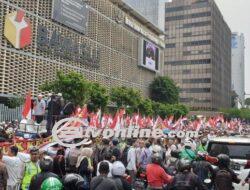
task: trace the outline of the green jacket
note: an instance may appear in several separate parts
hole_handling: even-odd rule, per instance
[[[34,163],[30,161],[31,162],[26,163],[25,166],[24,177],[22,181],[22,190],[28,190],[29,188],[30,183],[33,176],[41,172],[40,168],[38,164],[39,163]]]
[[[199,145],[199,146],[196,150],[196,152],[200,152],[199,151],[203,152],[207,152],[207,147],[202,145],[203,144]]]
[[[180,155],[181,159],[187,159],[191,161],[195,159],[196,157],[196,155],[194,151],[193,150],[184,148],[181,152]]]

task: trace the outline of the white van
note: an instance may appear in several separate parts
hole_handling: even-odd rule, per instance
[[[219,155],[220,154],[228,154],[231,160],[230,166],[238,176],[241,180],[245,180],[250,170],[250,169],[244,169],[245,165],[246,167],[247,160],[250,160],[250,136],[234,136],[230,137],[216,137],[209,140],[208,145],[208,152],[210,156],[214,156],[215,157]],[[249,186],[246,184],[244,187],[240,184],[234,184],[235,190],[248,190]]]

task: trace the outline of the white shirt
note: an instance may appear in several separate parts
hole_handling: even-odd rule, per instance
[[[135,149],[134,147],[130,147],[128,152],[127,159],[127,164],[128,162],[127,168],[128,170],[132,170],[136,171],[136,156]]]
[[[9,177],[7,181],[7,185],[14,186],[12,185],[20,184],[23,177],[24,171],[24,164],[19,157],[15,157],[3,156],[3,161],[6,165],[7,170]]]
[[[34,108],[34,115],[44,115],[45,113],[46,104],[44,100],[42,98],[39,102],[37,99],[36,104]]]
[[[107,176],[108,177],[112,177],[112,173],[111,173],[113,165],[113,164],[111,163],[107,160],[103,160],[103,162],[107,162],[109,165],[109,172]],[[99,167],[101,162],[99,162],[97,166],[97,171],[96,175],[99,176],[100,175],[99,171]]]

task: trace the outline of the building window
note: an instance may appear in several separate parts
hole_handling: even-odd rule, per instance
[[[187,60],[175,61],[165,62],[165,64],[171,64],[173,66],[183,65],[187,65],[202,64],[209,64],[211,63],[211,59],[201,59],[199,60]]]
[[[188,28],[199,27],[211,25],[211,21],[205,21],[203,22],[197,22],[193,23],[183,24],[183,28]]]
[[[170,43],[172,44],[167,44],[166,43],[165,48],[175,48],[176,46],[176,44],[174,43]]]
[[[190,19],[194,18],[207,17],[211,16],[211,12],[200,12],[202,13],[197,13],[186,15],[182,15],[167,17],[166,16],[165,21],[174,21],[179,20]]]
[[[206,45],[210,45],[211,44],[211,40],[200,40],[202,41],[198,41],[184,42],[183,45],[184,47],[191,46],[195,46]]]
[[[204,1],[199,1],[192,4],[193,5],[185,6],[169,7],[165,9],[166,13],[173,12],[188,10],[198,8],[208,7],[209,5],[207,0],[202,0]]]
[[[205,83],[211,83],[211,79],[209,78],[197,78],[195,79],[184,79],[181,81],[185,84],[190,84]]]
[[[186,93],[207,93],[211,92],[211,89],[209,88],[183,88],[179,91]]]
[[[186,70],[182,70],[182,74],[191,74],[191,70],[189,69],[184,69]]]

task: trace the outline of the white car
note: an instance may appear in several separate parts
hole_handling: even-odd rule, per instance
[[[244,169],[248,160],[250,160],[250,136],[233,136],[231,137],[215,137],[209,140],[208,145],[208,152],[210,156],[214,156],[215,157],[219,155],[220,154],[228,154],[231,160],[230,166],[242,181],[246,178],[250,170],[250,169]],[[235,190],[248,190],[250,186],[246,184],[244,187],[240,184],[234,184]]]

